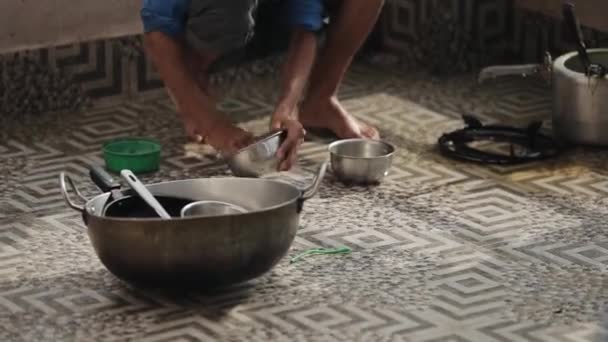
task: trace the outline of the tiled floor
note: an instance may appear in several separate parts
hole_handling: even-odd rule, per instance
[[[328,176],[318,197],[310,201],[303,214],[301,226],[290,256],[311,247],[349,246],[354,251],[351,255],[310,257],[291,265],[286,259],[269,274],[252,283],[212,295],[193,292],[179,295],[135,289],[117,280],[103,268],[93,252],[79,215],[66,207],[59,192],[57,176],[64,169],[79,182],[88,196],[98,193],[86,176],[88,165],[101,162],[100,143],[122,135],[142,135],[160,138],[164,144],[162,170],[144,181],[229,175],[225,167],[210,159],[202,158],[195,147],[184,145],[180,124],[176,121],[169,101],[164,97],[78,114],[14,120],[3,128],[0,150],[0,341],[192,341],[196,340],[249,341],[289,340],[295,341],[605,341],[605,308],[608,298],[608,234],[604,228],[608,213],[606,163],[608,159],[602,151],[573,151],[553,161],[509,168],[480,166],[454,162],[441,157],[434,148],[439,134],[463,126],[459,116],[466,111],[486,120],[523,125],[534,119],[548,119],[550,104],[548,88],[533,80],[506,79],[481,87],[474,86],[474,75],[435,80],[418,73],[401,73],[358,65],[351,73],[341,94],[348,109],[380,127],[385,138],[399,147],[394,167],[388,181],[375,188],[346,188]],[[264,116],[272,109],[273,87],[271,78],[240,85],[222,107],[257,131],[265,128]],[[298,181],[327,156],[325,140],[313,139],[302,148],[301,168],[292,174]]]

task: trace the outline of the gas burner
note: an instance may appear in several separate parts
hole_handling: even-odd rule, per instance
[[[464,114],[463,119],[466,127],[451,133],[443,134],[438,141],[440,151],[444,156],[455,159],[486,164],[513,165],[537,161],[555,157],[559,154],[559,149],[553,140],[549,137],[538,132],[542,126],[542,122],[533,122],[526,128],[520,128],[498,125],[484,125],[475,117]]]

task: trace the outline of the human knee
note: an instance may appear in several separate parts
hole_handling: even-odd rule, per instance
[[[234,0],[228,1],[224,0],[216,3],[212,6],[203,4],[204,2],[193,3],[186,26],[186,39],[189,44],[198,50],[208,51],[214,53],[224,53],[244,46],[252,37],[254,30],[254,24],[253,13],[257,5],[257,0]],[[208,7],[213,7],[212,11]]]

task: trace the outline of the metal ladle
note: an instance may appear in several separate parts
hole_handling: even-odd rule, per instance
[[[586,76],[596,76],[602,78],[608,73],[608,71],[605,66],[596,63],[592,63],[588,54],[586,45],[584,41],[584,37],[578,20],[575,13],[574,4],[570,3],[563,4],[562,10],[564,18],[572,36],[573,42],[576,44],[578,52],[578,57],[583,65]]]
[[[143,183],[129,170],[122,170],[121,175],[127,182],[132,189],[149,205],[153,208],[160,217],[164,219],[171,219],[171,217],[164,208],[149,191]]]

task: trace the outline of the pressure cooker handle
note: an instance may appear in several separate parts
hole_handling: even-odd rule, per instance
[[[491,66],[483,68],[480,72],[478,76],[478,83],[482,84],[489,79],[499,78],[498,77],[515,75],[525,77],[534,75],[539,73],[542,69],[544,65],[538,64],[526,64],[522,65],[505,65]]]
[[[581,61],[586,72],[588,72],[590,67],[591,63],[590,59],[587,53],[587,49],[584,41],[584,37],[576,15],[575,16],[574,4],[570,3],[565,3],[562,10],[563,14],[565,20],[571,35],[573,43],[575,43],[578,51],[578,56]]]
[[[72,189],[80,199],[86,203],[88,201],[80,192],[74,183],[72,179],[63,172],[61,172],[59,178],[61,190],[63,197],[66,202],[71,208],[76,210],[84,214],[84,207],[80,205],[75,204],[70,198],[68,194],[68,190],[66,184],[66,179]]]

